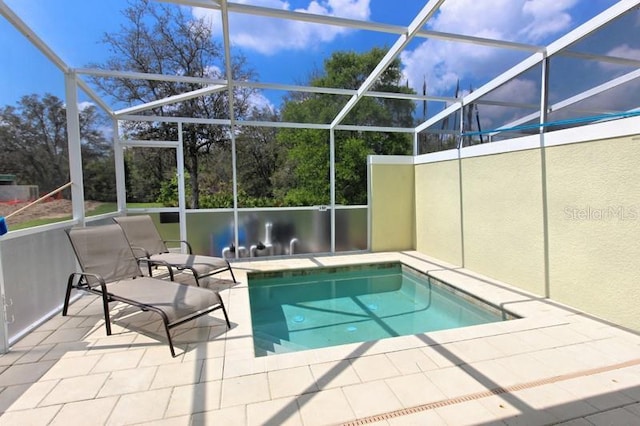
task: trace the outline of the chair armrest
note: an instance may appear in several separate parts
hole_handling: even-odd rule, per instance
[[[99,285],[102,289],[103,292],[106,292],[106,284],[102,276],[98,274],[91,273],[85,272],[75,272],[70,275],[70,279],[73,277],[80,277],[76,288],[80,288],[84,286],[91,288],[94,286]],[[89,277],[95,278],[98,282],[92,285],[88,280],[88,276]],[[82,282],[83,278],[85,283],[83,286]]]
[[[174,281],[174,278],[173,269],[171,265],[165,261],[161,260],[153,260],[146,258],[139,258],[138,261],[139,264],[144,263],[146,264],[150,272],[152,266],[162,266],[167,268],[170,278],[171,281]]]
[[[193,251],[191,246],[189,242],[185,240],[164,240],[162,241],[166,244],[168,242],[177,242],[182,243],[186,245],[188,250],[188,254],[193,254]]]
[[[135,257],[139,260],[142,258],[148,258],[150,257],[150,253],[145,249],[141,247],[134,246],[130,246],[133,252]]]

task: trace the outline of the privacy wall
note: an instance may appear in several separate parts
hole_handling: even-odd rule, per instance
[[[580,309],[609,321],[640,331],[640,317],[636,314],[640,301],[640,157],[640,119],[633,118],[534,136],[415,157],[415,249],[428,255],[508,283],[533,293]],[[372,218],[372,233],[382,223]],[[372,196],[384,199],[384,193],[375,190]],[[396,188],[388,187],[388,193],[395,197]],[[375,252],[379,246],[372,244]]]
[[[370,242],[369,246],[372,251],[392,251],[411,250],[415,245],[415,183],[413,157],[403,157],[389,156],[387,157],[369,157],[369,219],[370,227],[369,234]],[[377,164],[378,159],[382,160],[383,164]]]

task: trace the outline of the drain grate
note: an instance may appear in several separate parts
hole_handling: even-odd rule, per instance
[[[402,409],[363,418],[342,424],[342,426],[353,426],[370,424],[386,420],[442,407],[502,394],[527,389],[580,377],[587,376],[632,366],[640,365],[640,359],[636,359],[621,363],[552,377],[548,378],[505,387],[501,387],[444,400],[437,401],[412,407]]]

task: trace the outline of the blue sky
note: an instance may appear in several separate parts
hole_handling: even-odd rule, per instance
[[[338,50],[366,51],[374,46],[390,46],[398,36],[314,25],[286,23],[280,20],[232,14],[230,18],[231,35],[234,49],[243,53],[262,81],[292,84],[305,84],[312,70],[322,67],[323,60]],[[447,32],[462,32],[466,34],[534,44],[545,44],[617,2],[609,0],[447,0],[427,28]],[[78,0],[5,0],[6,4],[15,12],[71,67],[84,67],[90,62],[104,62],[108,57],[107,47],[100,42],[105,32],[117,32],[122,19],[120,12],[128,4],[123,0],[94,1]],[[426,79],[429,95],[452,95],[459,79],[462,89],[477,87],[526,57],[526,53],[517,53],[465,44],[420,39],[413,41],[400,57],[405,76],[410,84],[419,94]],[[63,98],[64,90],[62,74],[50,64],[4,19],[0,17],[0,49],[3,53],[3,64],[0,68],[0,106],[16,103],[20,97],[32,93],[43,94],[47,91]],[[408,25],[427,1],[405,0],[289,0],[247,0],[238,2],[290,10],[304,11],[397,25]],[[208,16],[212,18],[215,36],[220,40],[218,12],[199,9],[189,9],[196,17]],[[261,100],[278,106],[275,97]],[[639,52],[638,47],[631,46],[632,56]]]

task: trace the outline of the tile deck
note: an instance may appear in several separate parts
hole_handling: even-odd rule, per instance
[[[414,251],[235,262],[234,271],[239,284],[220,289],[233,327],[227,331],[220,310],[172,330],[179,356],[171,357],[160,322],[153,315],[122,305],[112,304],[113,335],[106,337],[99,299],[91,295],[81,296],[70,308],[68,317],[55,316],[15,344],[10,352],[0,357],[0,425],[124,425],[131,424],[176,425],[322,425],[345,424],[406,425],[420,424],[447,425],[483,424],[510,425],[556,424],[577,425],[640,424],[640,336],[563,305],[531,295],[513,287],[427,257]],[[399,260],[524,317],[511,321],[258,358],[254,357],[247,287],[247,271],[339,265]]]

